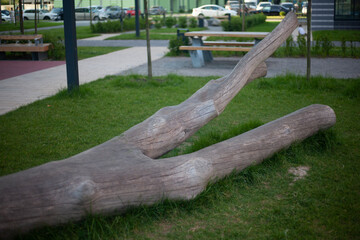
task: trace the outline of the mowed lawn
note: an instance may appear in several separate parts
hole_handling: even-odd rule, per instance
[[[219,117],[213,120],[181,146],[167,155],[171,156],[183,153],[200,142],[215,142],[239,128],[248,129],[268,122],[312,104],[326,104],[333,108],[337,116],[337,124],[329,130],[320,133],[302,143],[298,143],[257,165],[209,185],[199,197],[189,201],[164,201],[153,206],[130,209],[125,213],[107,217],[90,216],[79,222],[35,230],[19,239],[291,239],[359,239],[360,233],[360,107],[360,79],[337,79],[314,77],[308,82],[304,77],[289,75],[281,77],[255,80],[243,88]],[[162,107],[179,104],[210,80],[216,78],[186,77],[171,75],[146,81],[146,76],[110,76],[82,86],[80,90],[69,95],[65,90],[54,96],[23,107],[0,117],[0,174],[6,175],[51,161],[63,159],[88,149],[114,137],[147,118]],[[294,176],[288,172],[290,167],[308,166],[307,175],[294,183]]]

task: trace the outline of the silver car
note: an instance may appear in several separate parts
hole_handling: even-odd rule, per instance
[[[79,8],[75,8],[75,16],[76,20],[90,20],[90,8],[88,7],[81,7]],[[92,9],[91,16],[92,20],[93,20],[97,21],[102,20],[107,18],[107,15],[102,12],[95,9],[93,11]]]

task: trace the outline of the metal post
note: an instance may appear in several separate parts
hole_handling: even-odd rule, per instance
[[[20,24],[20,28],[21,34],[24,34],[24,30],[23,19],[23,4],[21,3],[24,3],[20,0],[19,1],[19,14],[20,20],[19,18]]]
[[[67,79],[68,91],[70,92],[74,89],[78,88],[79,86],[78,62],[77,49],[76,29],[75,18],[75,9],[74,0],[63,0],[64,18],[64,25],[65,43],[66,63],[67,75]]]
[[[135,19],[136,33],[136,37],[140,37],[140,33],[139,18],[139,1],[137,0],[135,0]]]
[[[35,27],[34,25],[35,29],[35,34],[37,34],[37,16],[38,18],[37,13],[37,3],[35,0]]]
[[[150,80],[152,77],[152,68],[151,55],[150,40],[149,27],[148,10],[148,4],[147,0],[144,0],[144,9],[145,13],[146,29],[146,35],[147,49],[147,53],[148,71],[148,76]]]
[[[309,82],[311,75],[311,9],[312,1],[310,0],[308,0],[307,13],[307,79]]]

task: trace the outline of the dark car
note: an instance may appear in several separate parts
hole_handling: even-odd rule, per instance
[[[161,6],[153,6],[153,7],[149,9],[149,14],[152,15],[162,15],[166,13],[166,10]]]
[[[108,14],[108,17],[111,19],[115,19],[120,18],[120,16],[122,12],[121,8],[117,6],[112,6],[106,9],[106,14]]]
[[[294,4],[290,2],[286,2],[279,4],[284,7],[289,9],[291,11],[295,11]]]
[[[1,13],[7,16],[11,15],[9,14],[11,13],[7,10],[1,10]]]
[[[286,14],[290,11],[289,9],[279,5],[273,5],[269,6],[265,6],[261,11],[264,15],[271,16],[279,16],[281,12],[284,12]]]

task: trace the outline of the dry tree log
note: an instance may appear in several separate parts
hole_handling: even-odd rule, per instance
[[[332,108],[322,105],[312,105],[241,135],[190,154],[164,159],[155,159],[182,143],[202,126],[220,114],[231,100],[249,80],[255,69],[264,62],[291,33],[297,26],[296,15],[290,12],[280,25],[244,57],[240,61],[232,72],[228,76],[210,82],[188,99],[176,106],[163,108],[143,122],[131,128],[119,136],[79,154],[64,160],[52,162],[0,178],[0,236],[6,238],[46,225],[54,225],[83,218],[87,213],[100,214],[113,214],[125,211],[128,207],[143,204],[152,204],[165,198],[172,199],[191,199],[203,190],[209,181],[225,176],[235,169],[240,170],[252,164],[259,162],[296,141],[302,140],[322,129],[326,129],[335,124],[336,118]]]

